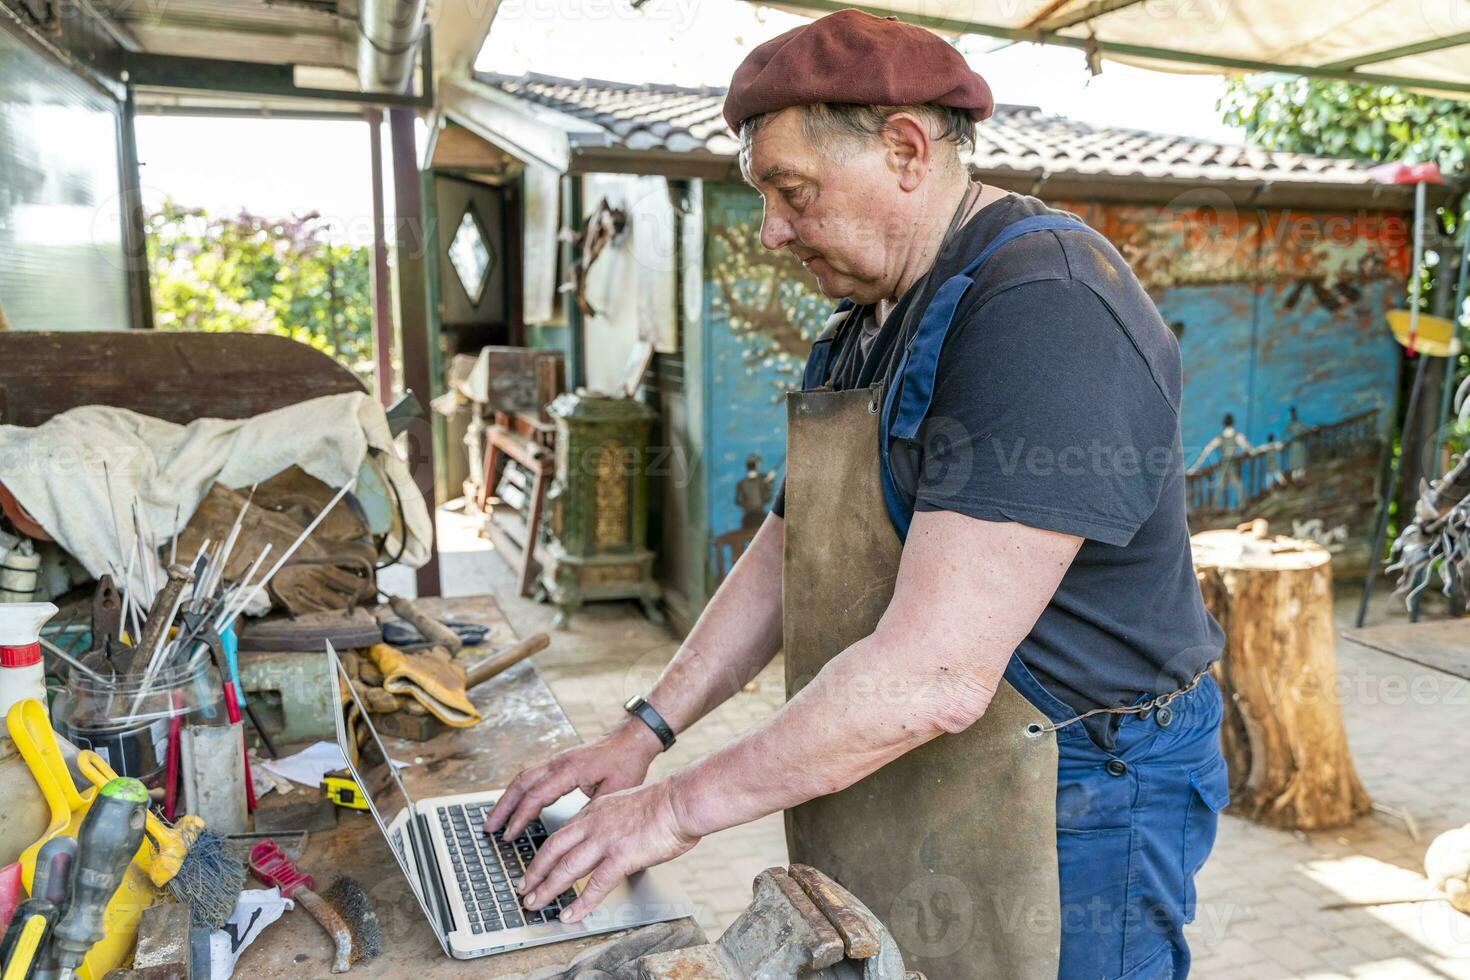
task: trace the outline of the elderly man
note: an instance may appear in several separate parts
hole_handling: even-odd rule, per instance
[[[791,860],[818,866],[848,887],[894,929],[909,965],[935,979],[1185,976],[1190,959],[1181,929],[1194,915],[1193,877],[1210,851],[1228,783],[1218,745],[1221,698],[1207,670],[1223,639],[1202,604],[1190,565],[1178,414],[1181,374],[1177,342],[1118,253],[1086,225],[1033,199],[974,184],[962,157],[993,105],[988,86],[945,41],[917,27],[843,10],[760,45],[736,71],[723,111],[742,142],[742,170],[764,199],[763,245],[792,252],[838,305],[809,357],[803,391],[788,396],[788,473],[775,507],[658,682],[616,731],[519,775],[487,820],[514,833],[557,797],[580,787],[593,802],[544,846],[521,890],[533,909],[590,875],[567,919],[584,917],[622,876],[680,855],[707,835],[784,809]],[[789,703],[765,723],[667,778],[642,786],[652,758],[784,650]]]

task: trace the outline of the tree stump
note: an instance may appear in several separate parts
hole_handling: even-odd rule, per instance
[[[1369,811],[1372,803],[1358,778],[1348,747],[1338,696],[1330,553],[1315,543],[1267,534],[1266,522],[1257,520],[1233,530],[1206,531],[1192,536],[1194,566],[1205,603],[1225,632],[1225,651],[1213,670],[1224,697],[1222,749],[1229,768],[1233,812],[1271,827],[1312,830],[1343,826]]]

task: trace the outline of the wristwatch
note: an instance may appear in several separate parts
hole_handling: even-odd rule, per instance
[[[661,742],[663,752],[675,744],[676,738],[673,731],[656,709],[641,696],[634,696],[625,703],[624,707],[627,712],[637,717],[649,727]]]

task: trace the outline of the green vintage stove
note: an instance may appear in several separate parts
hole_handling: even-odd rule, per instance
[[[582,392],[559,395],[546,409],[556,424],[556,475],[547,497],[551,516],[547,542],[537,556],[542,567],[541,584],[559,610],[555,625],[561,628],[584,601],[637,598],[651,621],[664,621],[657,603],[661,592],[651,573],[654,554],[647,546],[650,443],[655,412],[640,401]]]

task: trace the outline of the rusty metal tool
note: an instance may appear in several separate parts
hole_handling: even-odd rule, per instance
[[[637,980],[676,980],[694,975],[709,980],[741,980],[748,977],[784,980],[923,980],[922,975],[906,970],[895,939],[867,907],[821,872],[803,865],[792,865],[790,869],[774,868],[761,873],[754,882],[752,903],[716,943],[643,956],[638,962]]]
[[[351,878],[338,877],[323,896],[316,894],[314,877],[301,872],[271,839],[256,844],[251,850],[249,863],[252,870],[262,882],[279,888],[283,896],[300,902],[333,940],[335,953],[331,969],[332,973],[346,973],[354,962],[374,957],[381,950],[381,938],[376,916],[361,889]]]
[[[432,645],[445,647],[453,655],[458,655],[464,645],[456,633],[419,609],[412,600],[399,596],[390,596],[390,606],[395,614],[415,627],[427,642]]]
[[[142,657],[147,667],[144,681],[159,669],[154,663],[182,602],[184,590],[194,582],[195,576],[188,568],[175,566],[168,569],[168,581],[157,593],[145,619],[141,635],[130,652],[117,659],[116,663],[118,671],[124,675],[131,674],[136,667],[138,658]]]

